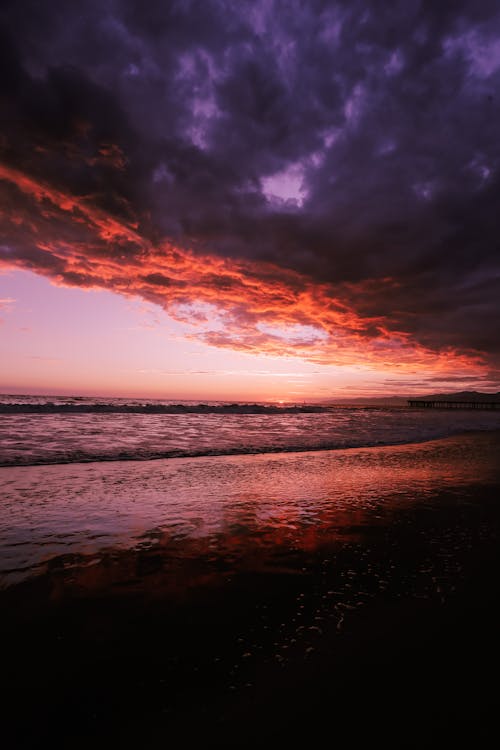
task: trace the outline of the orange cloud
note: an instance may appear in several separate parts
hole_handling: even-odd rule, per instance
[[[123,295],[134,295],[159,305],[171,316],[192,326],[190,336],[214,346],[273,356],[297,356],[319,364],[368,365],[378,369],[392,368],[403,372],[426,371],[481,373],[485,367],[479,352],[451,350],[434,351],[419,344],[405,330],[397,330],[389,319],[360,313],[364,295],[384,294],[398,282],[389,278],[335,286],[316,282],[304,275],[269,263],[231,259],[175,247],[166,242],[152,243],[139,228],[139,222],[122,220],[99,208],[92,197],[70,195],[20,171],[0,164],[0,177],[8,193],[2,219],[7,228],[5,244],[9,247],[9,237],[14,237],[14,248],[0,262],[7,266],[27,268],[49,276],[54,283],[89,288],[105,288]],[[103,157],[120,160],[120,154],[110,146]]]

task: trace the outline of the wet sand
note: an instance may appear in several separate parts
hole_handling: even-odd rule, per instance
[[[358,747],[377,742],[400,748],[490,744],[497,734],[498,693],[495,683],[499,665],[498,634],[500,435],[484,433],[414,445],[299,454],[1,469],[3,492],[0,524],[2,636],[5,654],[2,674],[4,729],[12,734],[11,747],[88,747],[157,746],[197,741],[207,746],[240,746],[292,741],[298,737],[312,743],[326,731],[327,743]]]

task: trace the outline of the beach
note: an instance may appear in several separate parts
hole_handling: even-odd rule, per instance
[[[326,730],[332,743],[343,740],[353,748],[377,739],[399,747],[443,746],[467,737],[471,742],[493,738],[498,697],[487,681],[497,671],[499,541],[500,433],[486,431],[415,444],[307,452],[0,468],[3,490],[0,531],[2,628],[7,654],[2,676],[6,725],[20,748],[44,741],[50,746],[158,746],[158,741],[200,741],[220,746],[316,736]]]

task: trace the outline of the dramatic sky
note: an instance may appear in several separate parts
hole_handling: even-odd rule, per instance
[[[71,392],[185,397],[302,399],[499,388],[500,236],[500,8],[498,0],[337,0],[78,0],[3,0],[0,13],[0,290],[1,388],[5,391]]]

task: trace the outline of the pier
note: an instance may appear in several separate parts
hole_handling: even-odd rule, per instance
[[[441,400],[410,399],[408,402],[408,406],[416,408],[454,409],[469,409],[492,410],[500,409],[500,401],[475,401]]]

